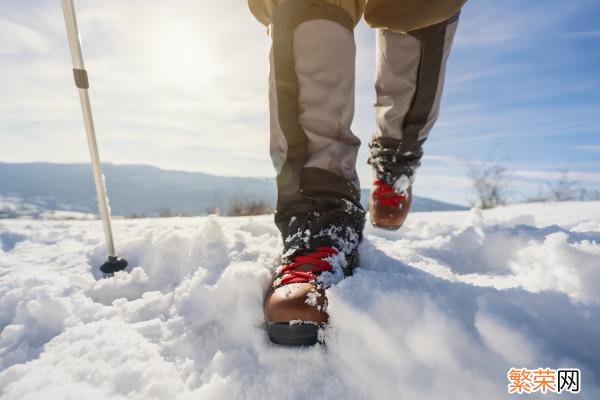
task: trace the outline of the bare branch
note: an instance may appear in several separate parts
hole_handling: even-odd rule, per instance
[[[477,195],[477,200],[472,203],[477,206],[483,209],[491,208],[506,204],[508,195],[507,192],[509,177],[508,169],[501,162],[487,163],[481,163],[467,162],[470,177]]]

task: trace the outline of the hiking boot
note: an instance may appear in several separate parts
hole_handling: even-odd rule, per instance
[[[266,296],[264,308],[268,334],[273,343],[285,345],[313,345],[318,341],[318,330],[328,323],[326,288],[327,284],[321,280],[323,273],[334,273],[332,263],[335,256],[339,254],[338,250],[330,247],[319,247],[316,251],[294,256],[291,263],[280,266],[277,270],[277,274]]]
[[[411,207],[412,201],[412,190],[410,185],[401,194],[397,193],[393,186],[387,184],[379,180],[375,180],[373,189],[370,196],[369,209],[371,222],[373,226],[384,229],[391,230],[397,230],[402,226],[406,219]]]

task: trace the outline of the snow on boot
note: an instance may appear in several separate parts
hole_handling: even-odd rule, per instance
[[[357,249],[347,254],[335,248],[327,246],[321,246],[312,251],[307,251],[294,255],[289,263],[285,263],[280,266],[265,299],[264,310],[268,334],[273,343],[285,345],[314,345],[319,339],[319,330],[326,327],[328,320],[327,308],[328,304],[325,290],[351,274],[358,264],[358,256]]]
[[[332,263],[326,259],[336,255],[338,251],[330,247],[320,247],[316,251],[294,257],[291,263],[280,266],[265,300],[264,310],[270,338],[274,343],[288,345],[311,345],[316,343],[318,336],[318,330],[328,322],[327,305],[327,300],[323,283],[318,278],[324,272],[333,272]]]

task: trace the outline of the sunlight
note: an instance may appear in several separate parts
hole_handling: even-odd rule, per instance
[[[176,82],[200,82],[208,80],[214,71],[215,64],[212,52],[203,39],[203,33],[195,25],[185,21],[179,20],[160,27],[156,30],[156,42],[155,54],[157,63],[156,68],[169,77],[167,78]]]

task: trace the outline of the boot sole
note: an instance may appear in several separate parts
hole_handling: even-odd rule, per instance
[[[318,333],[320,326],[316,324],[303,323],[291,325],[288,323],[270,323],[266,325],[270,340],[275,344],[291,346],[308,346],[316,344],[318,340]]]
[[[392,231],[400,229],[402,227],[402,223],[401,225],[393,226],[387,226],[379,225],[372,223],[371,223],[373,227],[380,229]]]

